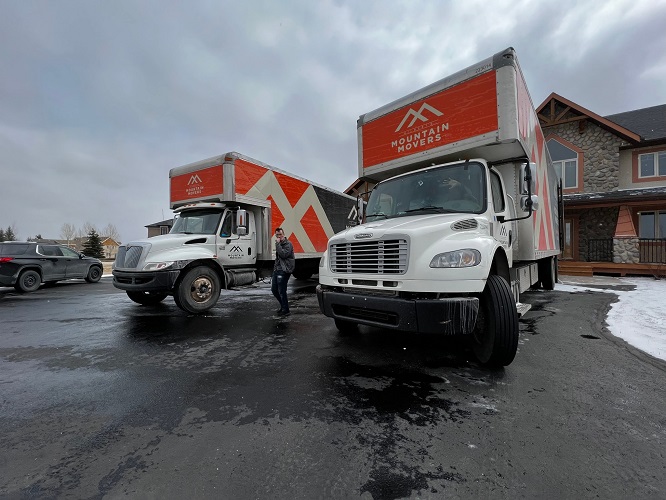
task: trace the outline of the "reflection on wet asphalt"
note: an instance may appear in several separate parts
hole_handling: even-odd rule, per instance
[[[276,304],[266,284],[242,293],[228,291],[209,314],[194,316],[183,313],[168,299],[156,308],[137,306],[120,293],[81,295],[63,287],[47,291],[45,297],[4,296],[1,303],[0,318],[6,329],[0,345],[3,408],[0,420],[4,430],[0,443],[13,472],[0,479],[0,493],[38,497],[128,495],[150,492],[163,498],[220,496],[232,498],[281,498],[336,497],[401,498],[416,495],[438,497],[451,487],[479,493],[506,485],[520,475],[508,459],[496,463],[499,445],[515,434],[514,421],[523,419],[516,394],[530,400],[546,389],[525,377],[519,361],[506,370],[489,371],[474,363],[464,340],[409,335],[363,327],[359,336],[338,336],[332,321],[319,315],[313,281],[291,283],[291,317],[275,317]],[[521,322],[521,341],[517,358],[533,356],[532,339],[543,337],[540,322],[559,313],[548,295],[534,297],[532,314]],[[529,441],[538,431],[531,427],[522,438]]]

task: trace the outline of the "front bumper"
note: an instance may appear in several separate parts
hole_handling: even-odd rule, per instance
[[[439,299],[408,299],[397,297],[385,297],[341,292],[325,288],[320,285],[316,289],[320,309],[323,314],[330,317],[366,325],[411,332],[441,334],[446,335],[469,334],[474,330],[479,309],[479,299],[475,297],[454,297]]]
[[[113,285],[117,288],[127,291],[136,291],[153,292],[172,293],[175,284],[181,271],[179,270],[173,270],[153,272],[132,272],[117,270],[113,270]]]

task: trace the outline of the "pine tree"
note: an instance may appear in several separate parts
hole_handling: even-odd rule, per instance
[[[100,237],[95,229],[91,229],[88,234],[88,238],[86,242],[83,246],[83,253],[88,256],[95,257],[100,259],[104,257],[103,246]]]
[[[4,241],[15,241],[16,237],[14,232],[12,226],[9,226],[4,232]]]
[[[0,242],[5,241],[5,234],[4,230],[0,228]]]

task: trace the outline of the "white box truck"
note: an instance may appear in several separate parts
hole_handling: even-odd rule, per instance
[[[469,335],[475,355],[482,364],[504,367],[513,361],[518,345],[519,315],[530,307],[519,302],[519,293],[538,283],[545,289],[554,288],[559,251],[558,181],[514,50],[510,48],[479,63],[358,118],[359,178],[375,184],[367,202],[364,223],[331,237],[319,271],[318,301],[322,313],[333,318],[340,332],[353,332],[361,324],[411,332]]]
[[[355,198],[318,185],[238,153],[232,152],[170,170],[170,207],[177,214],[169,234],[131,242],[120,246],[112,271],[114,286],[125,291],[130,299],[142,305],[155,305],[171,295],[181,309],[190,313],[202,313],[216,305],[222,289],[233,289],[253,284],[263,278],[271,276],[275,257],[275,229],[281,226],[294,247],[296,262],[294,277],[304,279],[318,273],[318,265],[330,237],[357,221]]]

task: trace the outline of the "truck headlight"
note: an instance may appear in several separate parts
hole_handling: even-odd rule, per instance
[[[326,252],[325,252],[320,259],[319,263],[319,267],[322,268],[326,266]]]
[[[432,268],[455,268],[472,267],[478,265],[481,261],[481,255],[479,251],[474,249],[463,249],[450,252],[447,252],[436,255],[431,261],[429,266]]]
[[[167,269],[171,267],[176,262],[172,261],[168,261],[166,262],[149,263],[144,266],[143,271],[155,271]]]

